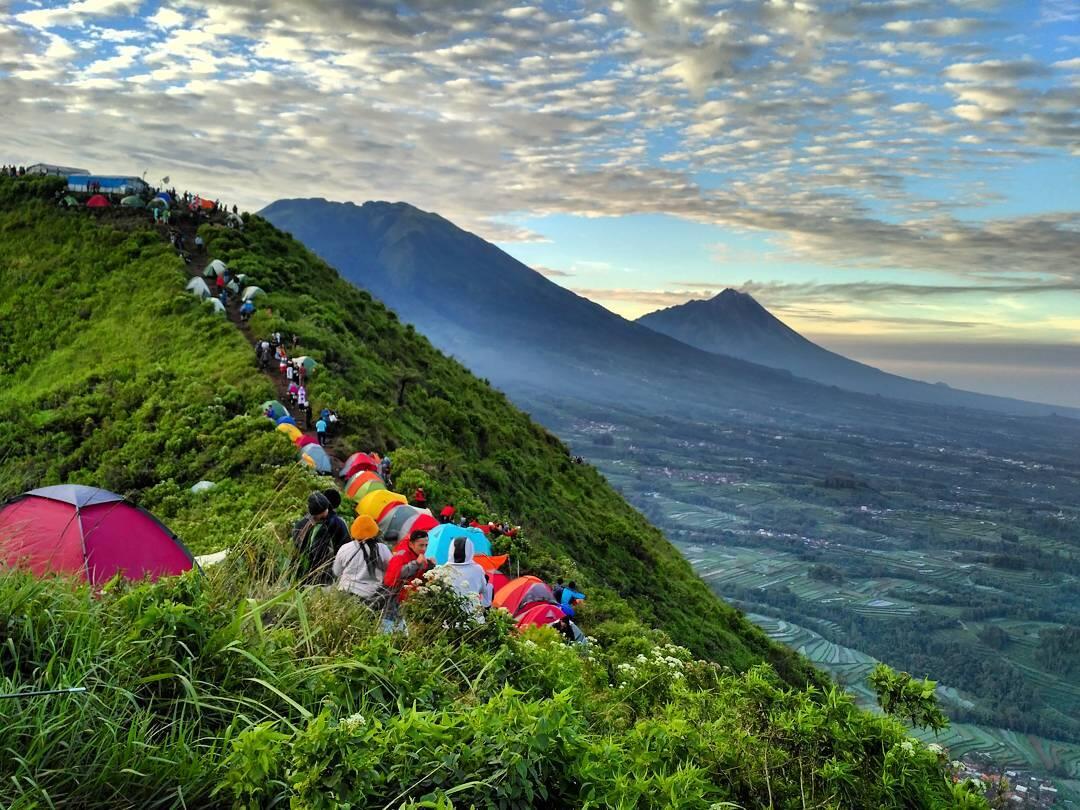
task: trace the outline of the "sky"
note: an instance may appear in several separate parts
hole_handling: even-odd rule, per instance
[[[1080,406],[1080,0],[871,0],[867,2],[638,0],[535,3],[439,0],[180,0],[164,3],[136,0],[0,1],[0,163],[44,161],[159,179],[254,210],[280,197],[405,200],[474,231],[569,288],[629,317],[735,287],[751,293],[786,323],[830,348],[894,371],[983,391]]]

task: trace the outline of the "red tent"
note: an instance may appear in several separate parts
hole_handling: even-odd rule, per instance
[[[529,626],[544,626],[553,624],[563,619],[566,615],[562,609],[557,605],[549,603],[536,603],[524,608],[517,616],[517,626],[523,628]]]
[[[523,576],[515,579],[508,583],[496,592],[491,607],[502,607],[516,615],[520,612],[523,606],[537,602],[556,602],[551,587],[535,576]]]
[[[103,195],[97,194],[91,197],[90,197],[86,204],[90,208],[99,208],[110,207],[110,201]]]
[[[347,458],[339,474],[343,479],[348,479],[357,473],[362,471],[377,472],[379,463],[378,460],[366,453],[355,453]]]
[[[318,444],[318,440],[312,436],[302,435],[294,440],[294,443],[298,448],[302,448],[308,445]]]
[[[94,585],[106,582],[118,573],[130,579],[178,574],[195,567],[194,559],[178,538],[153,516],[113,493],[97,488],[78,485],[60,485],[33,490],[8,502],[0,511],[0,562],[10,566],[24,565],[35,573],[58,572],[76,574]]]
[[[490,571],[487,571],[487,578],[492,587],[493,593],[497,594],[503,586],[511,582],[510,577],[497,570]]]

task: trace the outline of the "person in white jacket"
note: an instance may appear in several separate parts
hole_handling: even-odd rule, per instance
[[[462,536],[454,539],[450,551],[448,562],[441,567],[441,573],[456,591],[476,606],[476,609],[490,607],[492,600],[492,588],[482,567],[474,561],[474,547],[470,538]]]
[[[341,546],[336,555],[332,567],[333,575],[338,578],[337,588],[348,592],[358,597],[375,610],[383,610],[388,591],[382,584],[385,571],[392,556],[388,546],[378,541],[379,529],[374,520],[363,514],[355,519],[350,528],[351,541]]]

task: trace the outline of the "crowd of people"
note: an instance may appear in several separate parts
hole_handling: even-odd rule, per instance
[[[432,571],[462,598],[478,616],[491,607],[495,592],[489,572],[476,561],[473,541],[467,536],[454,537],[447,561],[439,565],[427,555],[430,534],[425,530],[414,530],[392,550],[381,541],[379,524],[368,515],[359,515],[348,525],[338,512],[343,499],[337,489],[328,489],[312,493],[308,498],[307,513],[294,524],[292,534],[296,546],[300,582],[305,585],[336,588],[353,596],[379,615],[383,632],[408,631],[399,608]],[[556,602],[568,621],[555,623],[556,629],[574,639],[569,618],[574,615],[574,606],[586,597],[573,582],[566,584],[560,579],[553,590]],[[468,525],[479,526],[475,521]]]
[[[0,170],[0,176],[19,177],[27,175],[25,166],[16,167],[15,165],[4,165]]]

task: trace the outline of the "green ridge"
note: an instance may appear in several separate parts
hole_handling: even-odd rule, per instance
[[[704,807],[721,800],[776,806],[950,806],[953,795],[933,754],[907,740],[898,724],[860,712],[803,659],[775,643],[709,592],[677,551],[589,467],[574,464],[559,441],[299,245],[255,216],[241,233],[204,225],[209,253],[269,292],[250,327],[256,334],[295,330],[322,367],[308,385],[312,402],[337,408],[346,426],[338,447],[393,452],[399,490],[423,484],[431,499],[522,523],[526,538],[506,548],[523,571],[576,577],[589,593],[582,621],[604,646],[586,659],[538,634],[536,647],[507,636],[497,621],[476,632],[476,643],[379,637],[340,595],[279,589],[284,528],[318,480],[295,463],[295,450],[257,411],[273,393],[241,331],[182,290],[188,274],[158,233],[127,216],[59,210],[50,205],[53,181],[0,179],[0,412],[0,497],[59,482],[96,484],[132,496],[167,522],[198,553],[229,546],[242,549],[206,578],[116,588],[97,599],[80,588],[7,574],[0,581],[0,686],[4,691],[86,681],[96,686],[84,703],[73,697],[25,708],[0,701],[0,804],[74,803],[80,806],[209,806],[237,801],[264,807],[270,795],[292,795],[295,807],[334,806],[328,796],[380,807],[428,795],[435,806],[671,806]],[[619,691],[620,672],[666,654],[682,661],[642,678],[641,690]],[[355,712],[379,719],[380,735],[354,747],[347,740],[362,733],[338,717]],[[447,741],[455,735],[498,750],[469,758]],[[187,488],[201,478],[220,482],[211,492],[193,496]],[[723,670],[666,646],[668,638]]]

